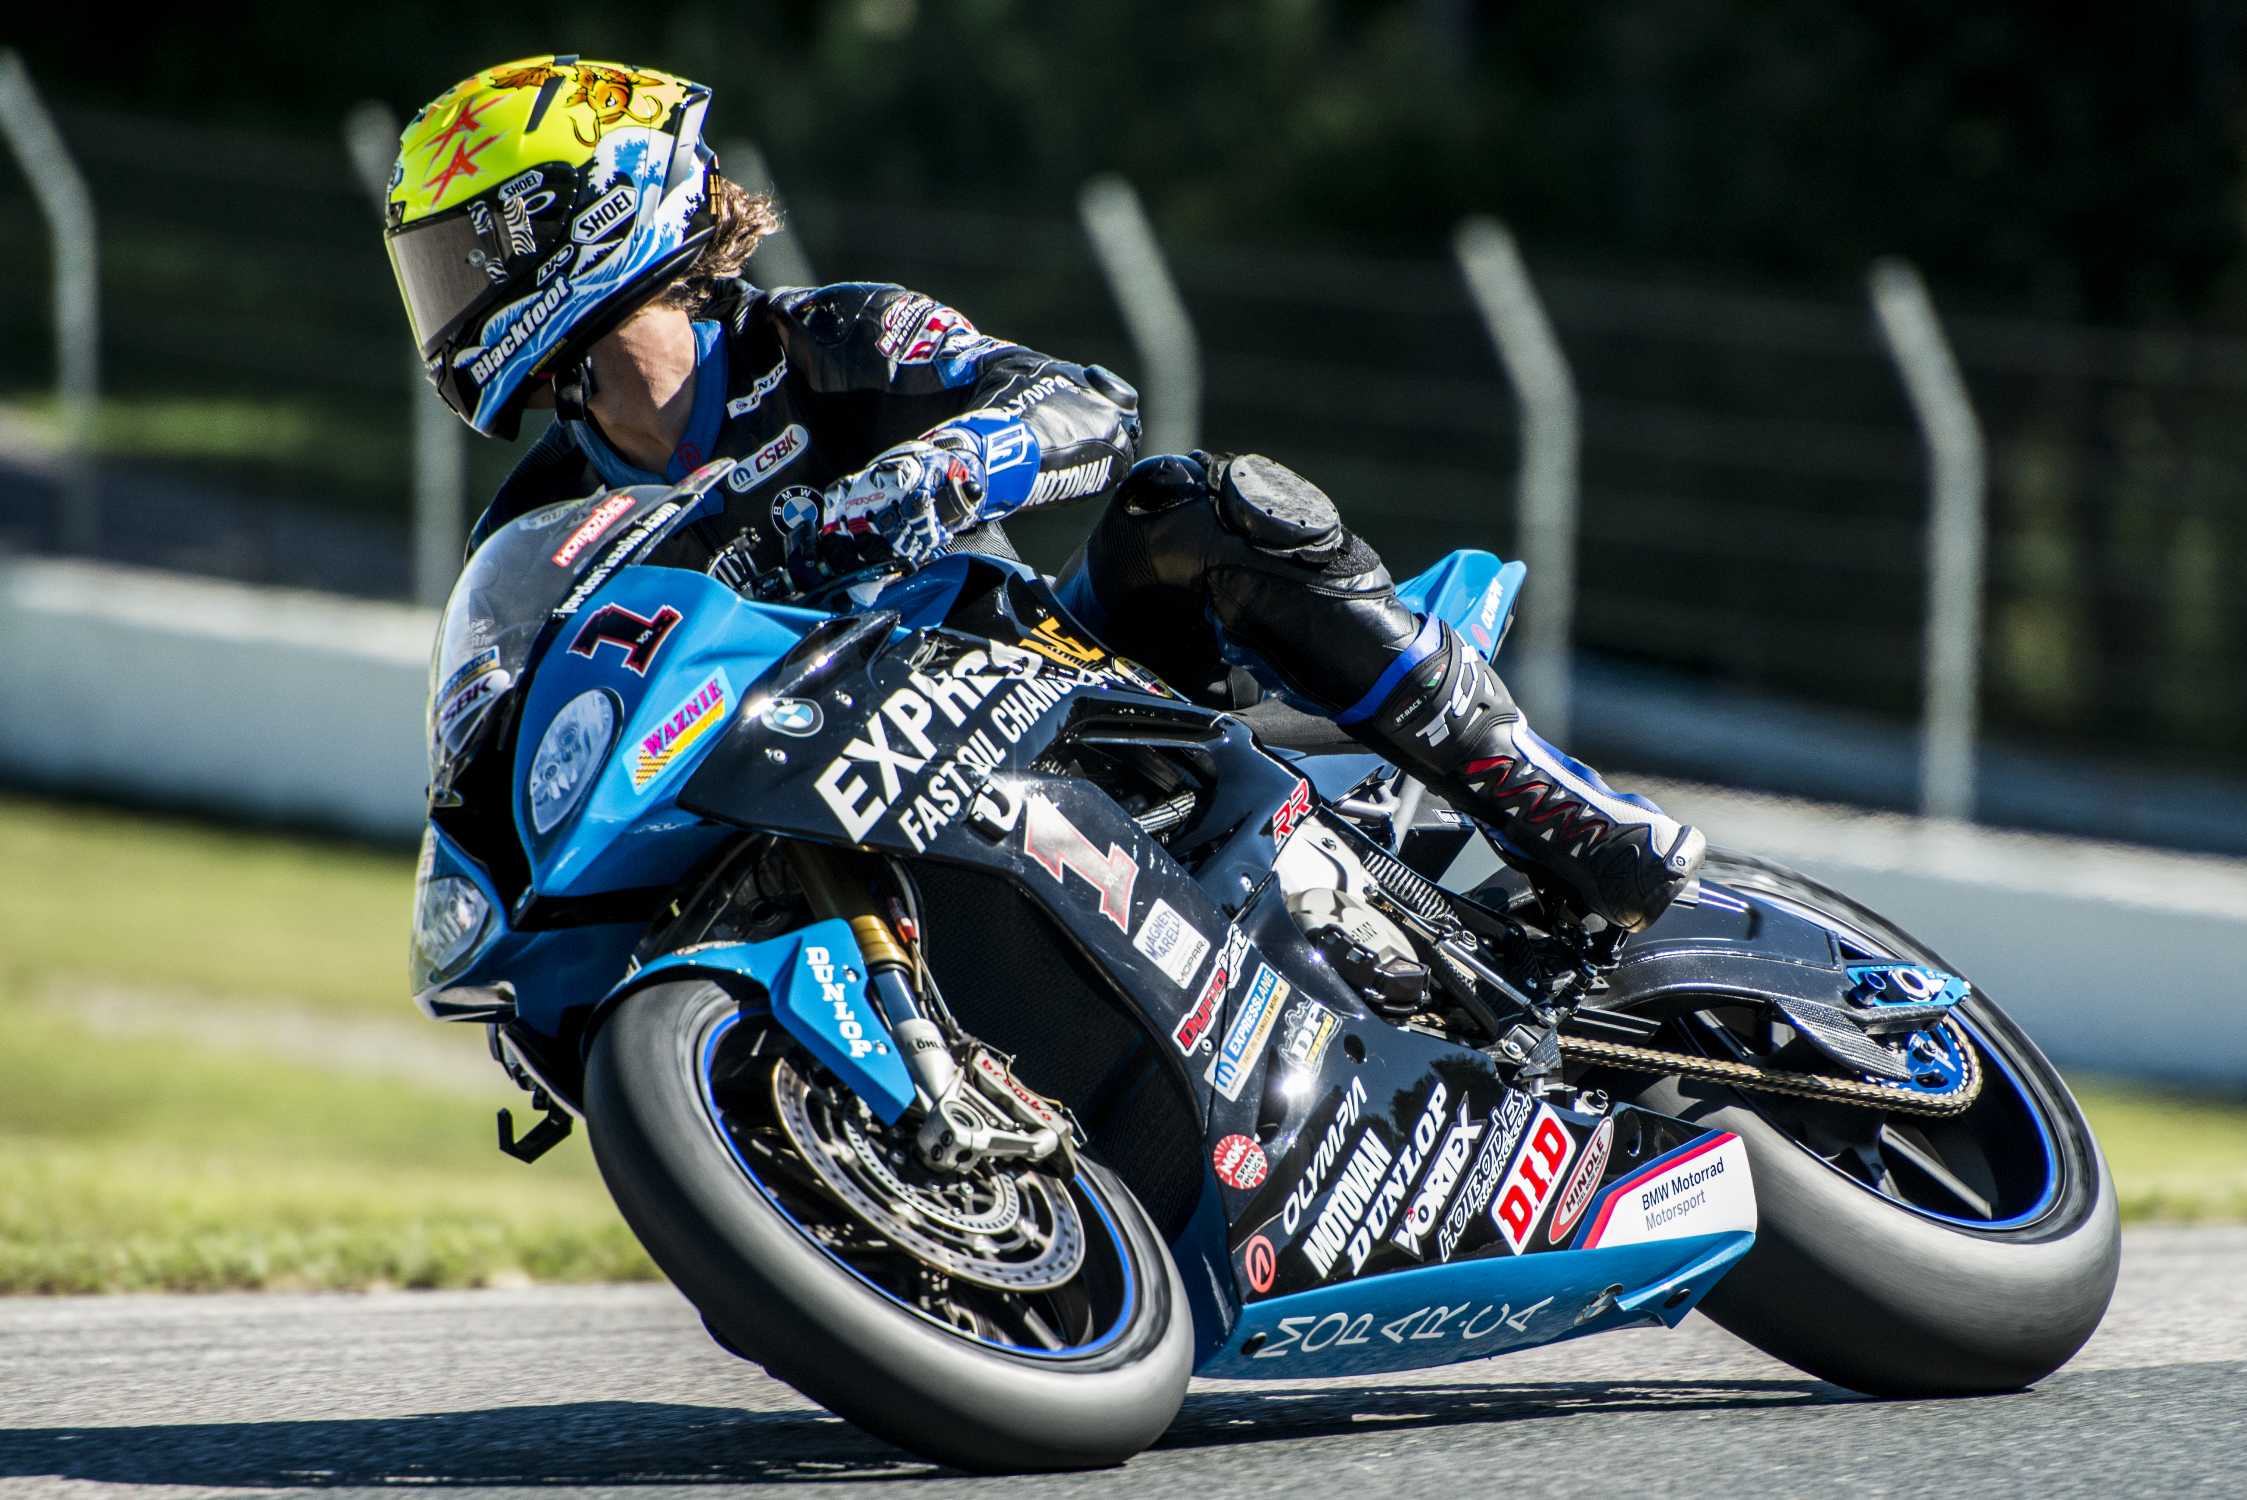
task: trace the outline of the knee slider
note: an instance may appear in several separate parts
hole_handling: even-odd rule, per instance
[[[1289,468],[1257,453],[1234,458],[1222,466],[1217,495],[1218,512],[1226,527],[1263,551],[1306,556],[1305,561],[1324,561],[1324,555],[1344,547],[1351,539],[1332,500],[1315,484]]]

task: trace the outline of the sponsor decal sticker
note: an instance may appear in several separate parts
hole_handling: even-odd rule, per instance
[[[1298,1070],[1315,1069],[1339,1029],[1338,1018],[1319,1002],[1305,997],[1289,1010],[1281,1023],[1277,1054],[1283,1067]]]
[[[1366,1344],[1376,1334],[1392,1343],[1448,1341],[1471,1345],[1509,1330],[1515,1335],[1527,1334],[1531,1320],[1556,1300],[1550,1295],[1515,1311],[1508,1302],[1443,1304],[1420,1306],[1375,1328],[1373,1313],[1335,1312],[1284,1317],[1255,1358],[1280,1358]],[[1505,1337],[1490,1349],[1512,1346],[1520,1340]]]
[[[1381,1181],[1395,1157],[1370,1128],[1362,1132],[1338,1174],[1323,1206],[1302,1246],[1306,1258],[1322,1280],[1328,1277],[1346,1247],[1352,1229],[1370,1207],[1379,1192]]]
[[[1728,1132],[1705,1136],[1629,1175],[1606,1190],[1582,1235],[1581,1248],[1638,1243],[1732,1230],[1754,1230],[1756,1211],[1746,1147],[1737,1136]]]
[[[1044,472],[1037,477],[1024,504],[1031,507],[1078,498],[1097,493],[1106,483],[1114,462],[1110,456]]]
[[[1296,1233],[1349,1139],[1351,1129],[1357,1124],[1366,1101],[1366,1092],[1362,1075],[1353,1075],[1349,1086],[1342,1096],[1335,1117],[1329,1123],[1303,1172],[1291,1188],[1282,1210],[1283,1227],[1290,1237]]]
[[[1386,1234],[1412,1183],[1435,1149],[1442,1128],[1449,1089],[1440,1081],[1433,1085],[1425,1106],[1412,1131],[1397,1152],[1394,1165],[1368,1207],[1364,1217],[1351,1234],[1346,1247],[1353,1275],[1362,1272],[1377,1242]]]
[[[859,843],[893,812],[899,830],[918,853],[972,804],[983,781],[1007,763],[1006,747],[1017,743],[1071,692],[1100,680],[1083,673],[1054,671],[1038,656],[996,641],[984,649],[971,650],[940,670],[908,673],[909,686],[894,689],[814,781],[814,788],[850,842]],[[940,714],[951,728],[967,730],[963,739],[943,758],[928,730]]]
[[[1269,1291],[1275,1278],[1277,1269],[1277,1256],[1271,1241],[1260,1233],[1248,1241],[1243,1252],[1243,1269],[1251,1289],[1259,1294]]]
[[[728,473],[727,485],[737,492],[745,492],[762,484],[780,469],[802,455],[808,449],[808,433],[802,425],[791,423],[779,434]]]
[[[727,401],[726,412],[729,417],[740,417],[756,409],[785,379],[788,365],[784,354],[774,368],[757,379],[746,393]]]
[[[440,692],[436,714],[436,722],[440,738],[448,746],[457,749],[470,728],[484,715],[512,680],[511,674],[499,668],[497,648],[488,647],[469,658],[448,680]]]
[[[1503,1103],[1487,1117],[1492,1128],[1485,1136],[1464,1185],[1446,1213],[1438,1237],[1439,1259],[1448,1262],[1491,1198],[1532,1113],[1535,1101],[1527,1093],[1509,1091]]]
[[[1261,1053],[1292,987],[1268,965],[1259,963],[1257,975],[1245,996],[1240,1009],[1204,1075],[1227,1100],[1237,1100]]]
[[[1219,1179],[1227,1185],[1242,1191],[1252,1190],[1263,1183],[1268,1173],[1268,1161],[1260,1145],[1249,1136],[1233,1134],[1220,1139],[1213,1151],[1213,1165]]]
[[[643,793],[726,718],[731,699],[730,683],[723,669],[713,672],[679,705],[640,739],[628,759],[630,779],[636,792]]]
[[[760,712],[759,720],[767,728],[775,732],[794,737],[806,737],[816,734],[823,725],[824,715],[818,704],[812,700],[784,697],[768,700]]]
[[[1183,989],[1190,981],[1210,947],[1210,942],[1165,901],[1157,898],[1133,939],[1133,946],[1178,986]]]
[[[1584,1147],[1583,1158],[1563,1188],[1547,1232],[1549,1242],[1556,1246],[1563,1244],[1596,1193],[1602,1172],[1609,1158],[1615,1131],[1615,1120],[1610,1116],[1602,1120]]]
[[[560,619],[572,615],[605,584],[608,578],[648,544],[681,509],[679,503],[666,501],[650,512],[619,542],[614,544],[553,611],[553,618]]]
[[[670,632],[684,616],[671,606],[661,606],[653,617],[644,617],[618,604],[608,604],[595,611],[581,626],[568,649],[570,653],[594,659],[602,646],[615,646],[622,655],[621,666],[644,677]]]
[[[1522,1253],[1555,1190],[1561,1173],[1575,1154],[1576,1144],[1562,1120],[1550,1106],[1540,1102],[1517,1157],[1509,1168],[1491,1210],[1491,1218],[1514,1253]]]
[[[577,216],[572,225],[571,238],[575,244],[588,245],[603,239],[632,216],[637,204],[637,195],[630,183],[618,183]]]
[[[1468,1100],[1461,1098],[1459,1116],[1446,1133],[1431,1162],[1426,1177],[1390,1240],[1394,1245],[1417,1258],[1423,1256],[1422,1243],[1437,1224],[1467,1168],[1473,1152],[1489,1125],[1473,1117]]]
[[[851,1005],[848,992],[840,978],[839,969],[829,949],[822,945],[807,945],[801,954],[808,971],[821,988],[822,1001],[831,1007],[836,1026],[853,1059],[877,1053],[887,1055],[887,1046],[868,1038],[863,1024]]]
[[[1311,791],[1308,781],[1299,778],[1288,798],[1274,814],[1271,824],[1271,833],[1276,843],[1284,843],[1311,809]]]
[[[591,543],[600,537],[619,518],[630,511],[634,503],[631,496],[618,495],[602,502],[553,554],[551,560],[556,566],[567,566],[573,563]]]
[[[1238,927],[1229,927],[1218,959],[1195,1001],[1173,1030],[1172,1039],[1183,1054],[1190,1057],[1203,1047],[1222,1001],[1245,962],[1250,939]]]

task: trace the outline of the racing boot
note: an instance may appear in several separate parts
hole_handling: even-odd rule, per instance
[[[1650,924],[1697,875],[1706,852],[1703,834],[1665,815],[1651,801],[1611,789],[1595,771],[1551,745],[1530,728],[1499,677],[1471,644],[1441,621],[1429,620],[1416,647],[1437,636],[1434,647],[1418,658],[1370,715],[1349,727],[1352,734],[1422,779],[1480,824],[1511,860],[1573,900],[1583,911],[1633,931]]]

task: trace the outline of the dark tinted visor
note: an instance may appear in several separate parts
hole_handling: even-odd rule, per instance
[[[491,291],[495,283],[484,267],[498,264],[491,246],[477,228],[477,217],[465,210],[406,226],[386,235],[386,244],[418,349],[425,360],[436,353],[436,342],[468,310]]]

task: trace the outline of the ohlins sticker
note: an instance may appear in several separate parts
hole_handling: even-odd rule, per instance
[[[627,763],[635,792],[643,792],[726,719],[731,697],[729,680],[722,668],[703,681],[685,700],[638,741]]]
[[[812,978],[820,985],[822,1001],[830,1007],[837,1030],[854,1060],[875,1053],[887,1053],[887,1047],[868,1038],[863,1023],[851,1005],[848,990],[840,981],[838,968],[829,949],[820,945],[809,945],[803,951],[803,959]]]
[[[1583,1158],[1562,1190],[1547,1231],[1549,1242],[1557,1246],[1563,1244],[1597,1190],[1601,1173],[1609,1159],[1615,1130],[1615,1121],[1611,1116],[1602,1120],[1585,1147]]]
[[[1460,1182],[1475,1148],[1489,1126],[1473,1118],[1468,1100],[1461,1099],[1459,1117],[1448,1130],[1429,1167],[1426,1178],[1390,1239],[1394,1245],[1417,1258],[1421,1256],[1423,1242],[1434,1228]]]
[[[618,604],[607,604],[586,618],[569,647],[569,653],[593,659],[601,646],[614,646],[621,655],[621,666],[644,677],[669,633],[684,618],[677,609],[662,605],[652,617],[644,617]]]
[[[1006,747],[1017,743],[1067,694],[1100,680],[1084,673],[1047,671],[1041,658],[996,642],[988,650],[971,650],[934,675],[916,670],[907,675],[909,686],[894,689],[814,781],[814,787],[850,842],[859,843],[894,810],[899,830],[918,853],[972,803],[982,780],[1006,763]],[[929,729],[939,716],[953,729],[974,728],[943,759]]]
[[[1257,973],[1228,1032],[1205,1071],[1205,1077],[1226,1099],[1237,1101],[1247,1078],[1251,1075],[1292,987],[1271,966],[1260,963]]]
[[[1518,1157],[1508,1170],[1490,1215],[1512,1252],[1522,1253],[1564,1170],[1576,1152],[1575,1141],[1556,1112],[1541,1102]]]
[[[1220,954],[1196,1000],[1174,1028],[1172,1039],[1183,1055],[1190,1057],[1203,1047],[1222,1001],[1245,961],[1249,945],[1249,936],[1237,927],[1229,927]]]
[[[1426,1105],[1397,1154],[1392,1167],[1366,1209],[1364,1218],[1349,1235],[1346,1247],[1353,1275],[1362,1272],[1376,1244],[1387,1232],[1412,1185],[1436,1148],[1443,1124],[1448,1095],[1447,1087],[1439,1081],[1432,1086]],[[1320,1274],[1329,1274],[1331,1262]]]
[[[1056,805],[1040,794],[1028,797],[1023,820],[1024,853],[1065,887],[1068,873],[1076,873],[1100,894],[1100,912],[1121,930],[1129,933],[1130,899],[1138,871],[1137,864],[1120,844],[1110,843],[1104,854]]]
[[[567,566],[575,562],[579,555],[633,507],[634,499],[627,495],[616,495],[602,502],[561,545],[552,556],[551,561],[558,566]]]
[[[1333,1119],[1328,1125],[1310,1159],[1290,1191],[1282,1209],[1283,1227],[1288,1235],[1294,1236],[1348,1142],[1352,1128],[1358,1123],[1366,1100],[1366,1091],[1362,1075],[1354,1075]]]
[[[1485,1136],[1462,1188],[1446,1213],[1436,1241],[1440,1260],[1450,1261],[1466,1233],[1494,1195],[1500,1177],[1531,1116],[1535,1101],[1526,1093],[1510,1092],[1501,1106],[1489,1114],[1490,1132]]]

